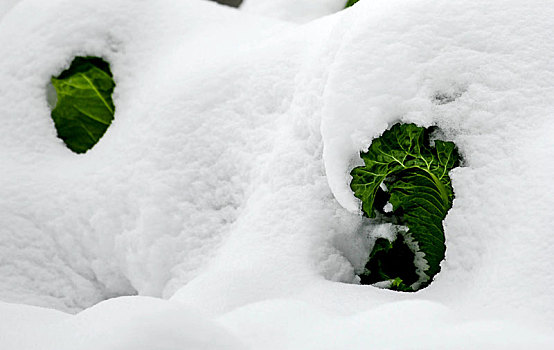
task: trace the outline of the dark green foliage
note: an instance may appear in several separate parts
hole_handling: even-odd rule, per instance
[[[362,210],[366,215],[379,221],[392,223],[407,230],[399,230],[397,242],[388,243],[377,241],[366,268],[364,280],[372,282],[391,281],[397,284],[398,290],[404,290],[407,285],[416,290],[425,287],[440,270],[440,262],[444,259],[445,249],[445,241],[442,223],[452,205],[453,191],[448,172],[459,164],[459,157],[455,145],[451,142],[436,140],[433,148],[430,144],[429,135],[430,131],[412,124],[396,124],[379,138],[375,139],[367,152],[360,154],[366,165],[351,170],[352,178],[351,187],[356,197],[362,200]],[[419,267],[418,279],[412,282],[412,268]],[[415,254],[411,263],[407,262],[407,247]],[[392,205],[392,212],[386,213],[382,207],[388,202]],[[421,252],[424,256],[418,260],[415,253]],[[386,192],[380,188],[381,184],[386,185]],[[405,267],[396,266],[400,264]]]
[[[347,8],[353,5],[359,1],[360,0],[348,0],[345,6],[345,8]]]
[[[51,114],[59,137],[65,142],[68,148],[77,153],[84,153],[94,146],[103,135],[113,120],[115,110],[112,98],[112,94],[115,86],[108,63],[100,58],[92,57],[76,57],[69,68],[56,77],[52,77],[51,81],[57,93],[57,103]]]
[[[415,256],[413,252],[405,243],[403,238],[400,234],[397,239],[392,242],[386,239],[382,238],[377,239],[370,255],[368,263],[366,264],[364,273],[360,275],[362,284],[372,284],[383,281],[393,281],[390,288],[391,289],[403,291],[413,291],[410,285],[418,281],[418,277],[414,264]]]

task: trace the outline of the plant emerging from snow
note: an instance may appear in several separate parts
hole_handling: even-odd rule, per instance
[[[360,0],[348,0],[345,6],[345,8],[347,8],[353,5],[359,1]]]
[[[112,94],[115,86],[108,63],[97,57],[76,57],[69,68],[56,77],[52,77],[51,81],[56,91],[58,100],[56,106],[52,111],[52,116],[59,136],[71,150],[77,153],[84,153],[94,146],[104,134],[112,122],[115,110],[112,98]]]
[[[426,287],[440,270],[440,262],[444,259],[445,241],[442,223],[452,205],[454,196],[448,172],[459,164],[459,156],[454,143],[436,140],[432,146],[430,140],[430,130],[411,124],[397,124],[373,141],[367,152],[360,153],[365,165],[353,169],[351,187],[356,197],[362,200],[362,210],[366,215],[379,221],[394,224],[397,238],[392,242],[383,238],[377,239],[362,277],[362,283],[369,284],[379,283],[378,285],[401,291],[414,291]]]

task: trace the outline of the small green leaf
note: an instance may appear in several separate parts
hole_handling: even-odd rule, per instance
[[[347,8],[353,5],[359,1],[360,0],[348,0],[345,6],[345,8]]]
[[[360,154],[366,165],[351,170],[352,179],[351,187],[356,197],[362,200],[362,209],[366,215],[379,221],[395,223],[398,227],[407,227],[407,230],[399,230],[398,239],[386,250],[383,241],[377,241],[368,261],[365,274],[372,283],[383,281],[401,279],[391,285],[391,289],[404,290],[407,282],[415,290],[425,287],[440,270],[440,262],[444,259],[445,249],[445,241],[442,223],[452,205],[453,191],[448,172],[459,164],[459,157],[454,143],[436,140],[433,148],[429,143],[429,130],[412,124],[397,124],[373,141],[368,151]],[[406,262],[406,253],[401,244],[413,251],[414,255],[412,262]],[[415,282],[406,277],[414,266],[419,277]],[[393,209],[391,213],[386,213],[382,207],[387,198]],[[404,267],[391,269],[387,264],[398,264],[401,260]],[[382,184],[387,188],[386,192],[381,189]],[[395,243],[401,239],[401,243]]]
[[[64,141],[68,148],[77,153],[84,153],[93,147],[105,133],[113,119],[115,110],[112,98],[112,94],[115,86],[108,63],[99,58],[93,57],[76,57],[69,68],[56,77],[52,77],[51,81],[57,93],[57,103],[51,114],[59,137]]]

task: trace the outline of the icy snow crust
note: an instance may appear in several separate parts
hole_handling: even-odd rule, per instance
[[[184,348],[355,349],[504,349],[554,347],[554,234],[554,197],[552,151],[554,147],[554,41],[551,34],[554,3],[541,1],[361,1],[350,9],[302,26],[264,18],[204,1],[44,0],[18,2],[0,21],[0,298],[6,302],[35,305],[71,312],[87,309],[76,315],[24,305],[0,303],[0,349],[173,349]],[[358,152],[397,121],[437,126],[459,147],[466,164],[451,173],[456,199],[444,223],[448,250],[442,271],[428,289],[407,295],[357,284],[355,274],[362,268],[373,239],[387,233],[363,219],[348,186],[350,170],[360,162]],[[96,146],[85,155],[72,154],[56,136],[47,100],[48,79],[65,69],[75,55],[100,55],[110,62],[116,83],[114,123]],[[122,297],[91,306],[110,297],[135,294],[141,297]]]

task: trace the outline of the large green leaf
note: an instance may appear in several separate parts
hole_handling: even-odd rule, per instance
[[[396,224],[403,241],[414,252],[414,260],[411,266],[406,265],[405,270],[410,270],[415,265],[419,279],[409,286],[414,290],[425,287],[440,270],[440,262],[444,259],[445,241],[442,223],[452,205],[453,191],[448,172],[459,164],[459,157],[454,143],[435,140],[434,147],[430,145],[429,130],[412,124],[397,124],[373,141],[367,152],[360,153],[365,165],[353,169],[351,187],[356,197],[362,200],[362,211],[371,218]],[[390,261],[400,260],[399,254],[402,250],[399,246],[392,250],[393,245],[386,249],[381,241],[373,248],[380,250],[379,254],[372,252],[364,274],[370,281],[406,279],[395,272],[393,277],[387,268],[385,260]],[[393,207],[385,210],[384,205],[388,202]]]
[[[57,102],[55,107],[52,111],[52,115],[58,135],[66,144],[68,148],[77,153],[83,153],[93,147],[103,135],[113,120],[114,110],[112,95],[115,85],[108,64],[100,58],[90,57],[76,57],[69,68],[57,77],[52,77],[51,81],[57,93]]]

